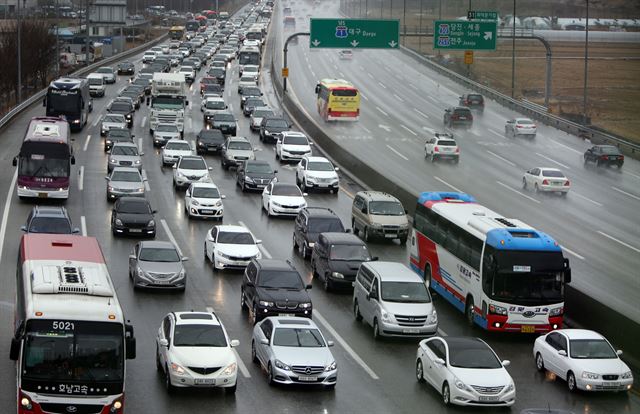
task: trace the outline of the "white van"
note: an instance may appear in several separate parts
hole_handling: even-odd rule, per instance
[[[376,339],[382,336],[415,337],[424,337],[436,334],[438,326],[437,314],[427,287],[420,277],[403,264],[394,262],[373,261],[362,263],[359,269],[354,283],[353,306],[354,317],[358,320],[363,320],[373,327],[373,334]]]
[[[104,97],[105,95],[106,87],[103,74],[99,73],[89,73],[87,77],[89,84],[89,88],[90,96],[97,96]]]

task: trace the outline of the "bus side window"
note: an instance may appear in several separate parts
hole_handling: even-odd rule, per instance
[[[315,88],[315,93],[318,94],[319,94],[320,90],[320,84],[317,84]]]
[[[491,289],[493,282],[493,273],[497,267],[495,261],[494,251],[495,249],[489,245],[485,245],[485,250],[483,256],[482,264],[483,270],[483,290],[486,294],[490,295],[492,294]]]
[[[319,98],[323,99],[324,101],[328,101],[330,92],[329,89],[321,87],[320,88]]]

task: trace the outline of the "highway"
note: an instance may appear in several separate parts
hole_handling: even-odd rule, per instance
[[[91,121],[83,131],[74,135],[76,160],[70,200],[65,204],[81,232],[99,239],[123,309],[136,330],[138,357],[128,362],[125,405],[127,413],[192,413],[212,410],[223,413],[280,413],[297,412],[320,413],[456,413],[470,410],[443,407],[439,393],[415,380],[414,371],[417,340],[373,340],[372,330],[352,318],[350,293],[325,293],[319,283],[311,279],[310,266],[291,250],[292,220],[268,218],[260,209],[260,194],[243,194],[235,184],[233,171],[223,171],[218,156],[205,156],[215,182],[226,196],[224,223],[245,225],[262,241],[263,256],[290,259],[313,288],[310,292],[314,307],[314,319],[329,339],[337,342],[332,351],[339,366],[339,380],[335,391],[303,387],[268,387],[264,374],[250,359],[251,326],[247,314],[240,310],[240,272],[213,272],[202,256],[205,232],[216,223],[185,218],[182,192],[172,190],[172,169],[163,167],[149,136],[148,109],[145,105],[135,113],[134,130],[137,142],[144,150],[143,167],[148,180],[148,198],[157,212],[158,240],[173,240],[190,260],[185,263],[189,278],[185,294],[134,291],[127,274],[127,258],[137,240],[112,237],[109,225],[111,204],[105,201],[107,159],[99,131],[99,118],[108,103],[128,81],[120,76],[116,84],[108,87],[106,98],[95,99]],[[511,142],[497,136],[488,136],[478,127],[461,139],[464,153],[460,166],[426,164],[421,157],[423,126],[437,129],[441,105],[424,98],[426,94],[412,92],[401,79],[392,79],[374,59],[390,61],[391,54],[372,52],[370,62],[360,53],[343,73],[356,73],[360,64],[377,73],[378,79],[360,76],[365,97],[361,122],[336,128],[347,150],[360,152],[385,171],[415,189],[466,189],[497,210],[520,217],[547,230],[582,259],[571,256],[577,279],[614,274],[608,267],[631,274],[638,269],[638,255],[618,243],[585,228],[585,220],[594,228],[637,247],[640,243],[632,218],[639,199],[632,202],[611,187],[634,194],[634,177],[628,174],[639,166],[630,161],[621,172],[584,170],[579,160],[579,143],[553,136],[545,127],[535,143]],[[155,368],[155,336],[162,317],[169,311],[213,308],[221,317],[231,338],[241,340],[238,349],[240,371],[237,395],[231,397],[218,390],[183,390],[169,397]],[[502,359],[513,361],[508,370],[514,379],[518,396],[512,412],[533,407],[566,408],[578,413],[640,413],[640,397],[636,394],[569,394],[563,381],[553,381],[536,371],[531,353],[533,337],[492,334],[468,327],[459,313],[440,298],[435,299],[442,335],[474,335],[486,339]],[[45,112],[40,105],[24,111],[1,135],[0,158],[7,172],[0,177],[0,192],[5,198],[0,226],[1,267],[5,276],[0,279],[0,334],[4,358],[0,359],[1,414],[16,410],[14,363],[8,359],[15,297],[15,270],[20,228],[33,205],[15,196],[15,174],[10,161],[17,152],[29,119]],[[520,192],[520,164],[547,161],[536,153],[569,165],[576,192],[564,200]],[[224,98],[239,120],[238,135],[247,136],[258,150],[257,157],[277,165],[272,145],[262,145],[239,110],[237,65],[233,63],[228,71]],[[330,207],[349,225],[352,196],[359,188],[344,176],[338,196],[312,193],[308,197],[309,205]],[[185,139],[191,142],[203,125],[197,81],[192,87]],[[408,251],[398,244],[369,244],[371,253],[381,259],[407,263]],[[308,108],[316,77],[294,70],[292,80],[296,93]],[[306,53],[318,76],[331,73],[333,51]],[[503,119],[491,106],[480,123],[500,133]],[[262,72],[262,86],[270,105],[279,108],[267,74]],[[292,166],[278,166],[280,181],[294,182]],[[453,102],[455,86],[442,81],[441,98]],[[413,101],[422,103],[418,109],[432,120],[415,111],[402,112],[397,109]],[[405,64],[403,73],[415,71],[416,64],[397,54],[392,57]],[[306,68],[304,53],[291,54],[298,68]],[[382,81],[390,98],[375,93]],[[618,289],[620,295],[634,287],[631,281]],[[431,88],[426,74],[415,83]],[[401,124],[415,132],[417,137],[396,129]],[[383,134],[377,124],[393,128],[394,133]],[[297,1],[305,14],[311,3]],[[552,219],[543,212],[558,208]],[[617,284],[609,283],[609,292],[614,295]],[[395,92],[405,103],[391,101]],[[579,194],[603,206],[575,197]],[[141,55],[133,59],[140,70]],[[377,106],[388,115],[373,112]],[[601,214],[606,206],[611,218]],[[514,167],[494,155],[510,160]]]

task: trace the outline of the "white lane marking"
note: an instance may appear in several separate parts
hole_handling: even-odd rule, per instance
[[[359,66],[360,70],[364,72],[365,70],[365,68],[361,65]]]
[[[379,82],[377,83],[384,89],[386,89],[386,87],[383,83]]]
[[[147,193],[151,191],[150,186],[148,181],[148,177],[146,172],[147,171],[143,169],[142,172],[142,176],[144,180],[144,182],[143,182],[145,190]]]
[[[625,174],[631,175],[632,176],[638,179],[640,179],[640,176],[625,170],[624,173]]]
[[[227,106],[229,107],[229,111],[233,112],[233,104],[231,103]]]
[[[362,124],[362,128],[368,133],[372,133],[371,132],[368,128],[363,125]]]
[[[388,114],[383,110],[377,106],[376,105],[376,109],[380,112],[386,116],[388,116]]]
[[[416,86],[411,83],[409,83],[410,88],[414,90],[418,89],[416,87]]]
[[[511,187],[510,186],[499,181],[496,181],[498,184],[511,191],[538,204],[540,204],[540,201],[521,192]]]
[[[94,122],[93,122],[92,126],[95,127],[96,127],[98,123],[102,120],[103,116],[98,116]]]
[[[397,94],[393,94],[393,96],[397,99],[402,102],[404,102],[404,99],[402,98],[398,95]]]
[[[440,178],[436,176],[433,178],[440,182],[457,192],[463,193],[465,192],[461,190],[451,184]]]
[[[471,130],[470,132],[474,135],[478,136],[479,137],[481,136],[480,133],[475,130]]]
[[[263,256],[267,258],[267,259],[271,259],[272,255],[267,251],[263,244],[258,244],[258,249],[262,252]],[[237,221],[239,225],[246,228],[253,235],[254,239],[258,239],[257,238],[249,228],[246,224],[241,221]]]
[[[329,332],[334,338],[347,352],[367,373],[373,379],[377,380],[380,378],[378,376],[337,332],[321,314],[317,310],[313,310],[313,319],[317,319]]]
[[[637,200],[640,200],[640,197],[637,196],[633,194],[627,192],[614,186],[611,187],[611,188],[616,191],[620,193],[628,196]]]
[[[440,336],[448,336],[448,334],[440,328],[438,328],[437,331],[438,332]]]
[[[146,123],[147,118],[146,116],[144,117],[143,118],[140,125],[143,129],[144,128]]]
[[[389,126],[381,124],[379,124],[378,127],[386,131],[386,132],[390,132],[391,130],[391,128]]]
[[[196,145],[195,140],[191,140],[190,143],[192,150],[195,151],[196,149]]]
[[[515,167],[516,165],[516,164],[512,162],[505,158],[504,158],[497,154],[489,150],[486,150],[486,152],[497,158],[510,165]]]
[[[398,151],[389,145],[386,145],[387,149],[388,148],[397,155],[407,161],[408,161],[408,158],[406,157]]]
[[[13,192],[14,192],[17,179],[17,175],[18,170],[16,169],[10,186],[8,192],[6,199],[3,213],[2,220],[0,227],[0,252],[3,252],[3,248],[6,232],[7,223],[8,219],[9,211]],[[1,261],[2,255],[0,254],[0,263]]]
[[[568,169],[570,169],[570,167],[555,160],[542,154],[536,152],[536,156],[537,155],[545,159],[562,167]]]
[[[182,256],[182,252],[167,223],[164,218],[160,220],[160,221],[171,242],[173,243],[177,250],[180,255],[181,256]]]
[[[143,143],[142,138],[143,137],[138,138],[138,152],[141,153],[142,153],[142,147]]]
[[[339,72],[339,74],[341,78],[345,78],[344,74],[341,72]]]
[[[578,197],[590,202],[601,207],[603,206],[603,204],[584,196],[574,191],[572,191],[571,194]]]
[[[369,99],[362,93],[360,93],[360,95],[364,100],[368,101]]]
[[[87,236],[87,232],[86,219],[84,215],[82,216],[81,217],[81,232],[82,236]]]
[[[337,71],[338,70],[338,66],[335,64],[333,65],[335,70]]]
[[[489,131],[495,135],[503,139],[505,138],[504,135],[490,128],[488,128]]]
[[[601,231],[597,231],[597,233],[626,247],[638,253],[640,253],[640,249],[637,248],[627,243],[616,238]]]
[[[374,79],[374,76],[369,72],[367,72],[367,75],[372,79]]]
[[[401,124],[400,126],[404,129],[410,133],[415,136],[417,136],[417,133],[416,133],[412,130],[404,125]]]
[[[582,155],[584,153],[582,152],[581,152],[559,142],[553,139],[549,138],[549,140],[560,146],[565,148],[575,153]]]
[[[428,119],[431,118],[428,115],[415,108],[413,108],[414,111],[424,117]]]
[[[236,349],[232,347],[232,350],[235,354],[239,370],[245,378],[251,378],[251,375]],[[206,307],[205,309],[209,312],[214,313],[214,309],[211,307]]]
[[[79,191],[83,191],[84,172],[84,166],[81,166],[79,171],[78,186]]]
[[[91,139],[91,135],[89,133],[89,136],[88,134],[84,145],[83,150],[84,151],[86,152],[88,148],[89,143]]]
[[[314,71],[311,71],[313,78],[317,78],[317,77]]]
[[[585,260],[585,258],[577,253],[569,249],[562,245],[560,245],[561,248],[575,257],[581,260]]]
[[[432,101],[437,103],[438,102],[437,99],[436,99],[429,95],[427,95],[427,98]]]

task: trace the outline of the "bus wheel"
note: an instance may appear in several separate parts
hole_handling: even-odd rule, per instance
[[[474,324],[474,311],[473,306],[474,308],[473,301],[473,297],[469,296],[467,299],[465,309],[465,315],[469,326],[473,326]]]

